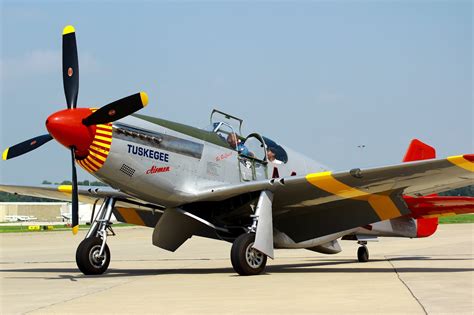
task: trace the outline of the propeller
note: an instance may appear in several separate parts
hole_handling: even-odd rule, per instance
[[[87,108],[76,108],[79,89],[79,68],[75,30],[73,26],[69,25],[63,29],[62,42],[63,85],[66,99],[67,109],[51,114],[46,121],[46,127],[49,133],[25,141],[8,148],[4,151],[2,157],[6,160],[20,156],[34,150],[53,139],[53,138],[70,150],[72,165],[72,186],[71,190],[72,216],[72,228],[73,234],[77,233],[79,225],[78,212],[78,187],[75,160],[85,158],[89,153],[88,149],[95,133],[95,125],[110,123],[123,118],[145,107],[148,103],[148,95],[144,92],[140,92],[113,102],[100,108],[94,112]]]
[[[79,88],[79,70],[77,49],[75,31],[74,26],[68,25],[63,29],[62,42],[62,46],[63,82],[65,95],[68,109],[71,108],[76,108],[77,101]]]
[[[142,92],[135,94],[121,99],[104,106],[93,113],[82,121],[84,125],[88,126],[100,124],[105,124],[125,117],[141,109],[147,105],[148,101],[148,97],[146,93]]]
[[[72,146],[71,150],[72,172],[72,201],[71,199],[72,205],[72,230],[74,235],[77,234],[79,226],[78,210],[79,206],[78,201],[78,193],[77,172],[75,162],[75,150]]]
[[[53,139],[53,138],[50,134],[46,134],[41,136],[35,137],[15,145],[4,150],[2,156],[3,160],[7,160],[21,155],[36,149],[46,143]]]

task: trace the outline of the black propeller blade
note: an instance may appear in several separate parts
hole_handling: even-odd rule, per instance
[[[63,45],[62,49],[63,67],[63,82],[67,105],[68,108],[76,108],[79,88],[79,73],[78,58],[76,41],[75,30],[73,26],[67,25],[63,30]]]
[[[87,126],[100,124],[104,124],[112,122],[118,120],[127,116],[145,107],[148,103],[148,97],[145,92],[141,92],[130,96],[120,99],[102,107],[83,120],[83,124]]]
[[[78,192],[77,173],[75,163],[75,149],[71,147],[72,174],[72,214],[72,230],[74,235],[77,234],[79,228],[78,207],[79,209],[78,196]]]
[[[36,149],[46,143],[53,139],[51,135],[45,134],[25,141],[8,148],[4,150],[2,156],[3,160],[7,160],[24,154]]]

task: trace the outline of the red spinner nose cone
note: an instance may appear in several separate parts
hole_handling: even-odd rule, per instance
[[[77,108],[75,109],[68,109],[57,112],[49,116],[46,122],[46,127],[51,136],[61,144],[68,148],[72,147],[76,148],[76,155],[78,159],[85,158],[89,154],[88,149],[92,142],[95,134],[96,126],[85,126],[81,121],[93,112],[87,108]]]

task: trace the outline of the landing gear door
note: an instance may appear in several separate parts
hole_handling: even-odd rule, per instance
[[[239,170],[240,168],[241,181],[245,181],[262,180],[268,178],[267,170],[266,151],[266,146],[264,141],[262,137],[258,134],[254,134],[249,135],[240,145],[239,152]]]

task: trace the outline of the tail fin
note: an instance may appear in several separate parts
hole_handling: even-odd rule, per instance
[[[420,160],[432,159],[436,158],[436,149],[428,145],[417,139],[413,139],[410,143],[410,144],[403,159],[403,162],[417,161]]]
[[[421,160],[432,159],[436,158],[436,149],[428,145],[417,139],[413,139],[410,143],[402,162],[408,162]],[[427,237],[433,234],[437,230],[438,222],[438,217],[430,218],[423,218],[419,217],[421,218],[416,218],[417,232],[417,237]]]

